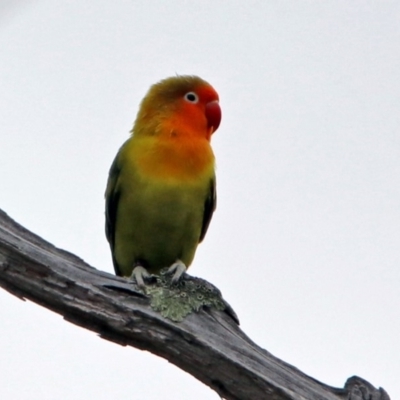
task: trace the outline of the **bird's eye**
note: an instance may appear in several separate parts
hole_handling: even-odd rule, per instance
[[[199,99],[197,94],[193,92],[189,92],[185,94],[184,98],[188,101],[192,103],[197,103]]]

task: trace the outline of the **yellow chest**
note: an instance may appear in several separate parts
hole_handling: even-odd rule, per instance
[[[210,144],[206,139],[182,138],[178,138],[172,137],[168,140],[162,140],[153,137],[137,138],[132,137],[126,144],[121,155],[124,168],[132,169],[132,172],[146,179],[152,179],[164,182],[189,183],[201,183],[198,181],[209,181],[214,174],[214,156]]]

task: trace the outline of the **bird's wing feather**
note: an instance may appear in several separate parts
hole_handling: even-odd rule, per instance
[[[113,162],[110,169],[105,195],[106,201],[105,215],[106,219],[105,228],[106,237],[109,243],[111,250],[115,272],[117,275],[121,275],[114,257],[115,236],[116,218],[120,193],[117,184],[120,172],[119,159],[118,161],[120,152],[119,151]]]
[[[214,175],[210,182],[209,194],[208,195],[205,202],[204,206],[204,210],[202,226],[201,232],[199,240],[199,244],[203,240],[205,236],[214,212],[216,208],[216,179]]]

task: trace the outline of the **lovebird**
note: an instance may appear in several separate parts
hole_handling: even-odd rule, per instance
[[[106,236],[110,246],[116,275],[133,278],[140,287],[145,287],[145,280],[165,267],[169,267],[168,273],[173,274],[172,281],[176,283],[192,262],[198,245],[204,238],[216,206],[215,158],[210,143],[211,136],[220,125],[221,113],[218,94],[210,84],[196,76],[174,76],[160,81],[152,86],[142,101],[130,136],[117,153],[110,170],[105,194],[106,202]]]

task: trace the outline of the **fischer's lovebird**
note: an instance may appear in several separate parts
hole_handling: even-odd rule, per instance
[[[216,206],[215,162],[209,140],[220,124],[221,114],[218,94],[210,84],[196,76],[176,76],[162,80],[151,87],[142,101],[129,139],[122,145],[111,166],[106,191],[106,235],[110,245],[116,275],[131,277],[142,287],[149,274],[158,274],[162,268],[168,267],[176,283],[192,262],[198,245],[204,238]]]

